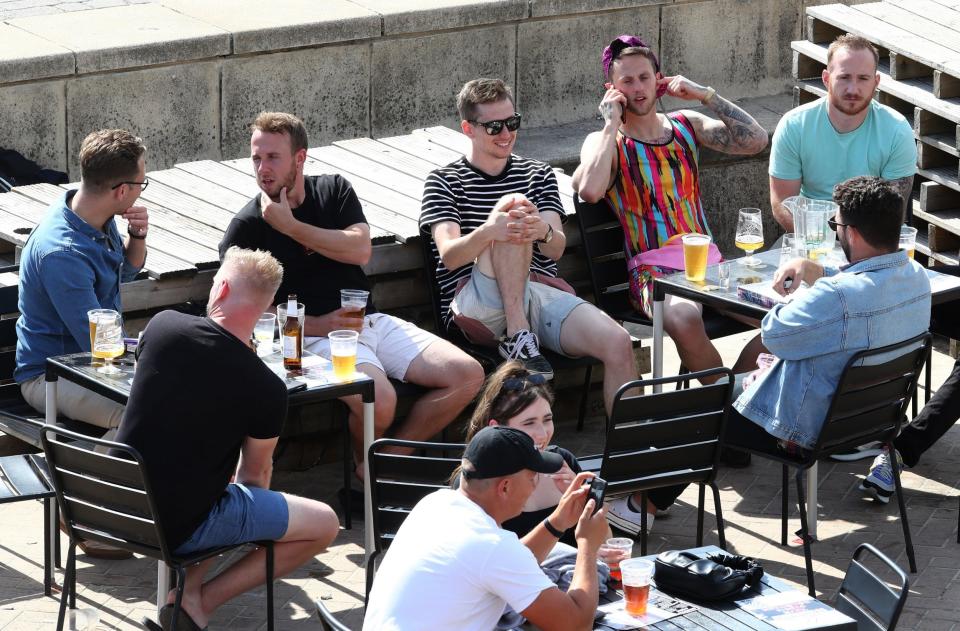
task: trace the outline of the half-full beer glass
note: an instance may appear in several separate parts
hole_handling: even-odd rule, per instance
[[[635,616],[642,616],[646,614],[651,578],[654,571],[654,562],[647,559],[635,558],[621,561],[620,566],[625,602],[626,613]]]
[[[344,381],[352,379],[356,371],[357,342],[359,335],[357,331],[349,330],[335,330],[328,335],[329,339],[335,380]]]
[[[119,374],[121,371],[111,364],[112,360],[124,354],[124,347],[122,329],[122,319],[118,312],[106,308],[88,311],[88,320],[90,325],[91,345],[91,353],[94,358],[103,359],[106,364],[102,367],[98,368],[98,372],[106,374]]]
[[[700,234],[685,234],[682,238],[686,279],[695,282],[701,282],[705,280],[709,246],[711,242],[711,236]]]

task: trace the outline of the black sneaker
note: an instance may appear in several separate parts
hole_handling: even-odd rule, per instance
[[[520,329],[510,339],[501,341],[499,345],[499,353],[506,360],[516,360],[522,363],[527,370],[532,373],[542,374],[547,379],[553,379],[553,369],[540,352],[538,339],[536,335],[525,329]]]

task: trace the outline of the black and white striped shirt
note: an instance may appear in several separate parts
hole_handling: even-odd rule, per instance
[[[432,171],[425,181],[419,225],[423,238],[431,238],[431,229],[434,224],[451,221],[460,227],[461,235],[467,235],[485,222],[497,201],[506,194],[522,193],[542,213],[546,211],[555,212],[565,221],[565,214],[560,200],[556,178],[550,166],[538,161],[512,155],[503,172],[495,176],[488,175],[476,169],[464,158]],[[436,244],[431,241],[433,256],[436,263],[436,275],[441,294],[441,312],[445,326],[449,326],[450,318],[449,308],[458,282],[470,275],[474,263],[449,271],[440,260]],[[558,274],[556,262],[544,255],[535,246],[530,270],[553,278]]]

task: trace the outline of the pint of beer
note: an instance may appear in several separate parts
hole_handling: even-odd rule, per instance
[[[914,258],[916,242],[916,238],[918,230],[916,228],[908,226],[901,226],[899,242],[899,249],[906,251],[910,259]]]
[[[346,381],[352,379],[356,371],[357,342],[359,335],[357,331],[351,330],[337,330],[330,332],[329,337],[334,376],[339,381]]]
[[[706,235],[691,233],[682,236],[685,270],[685,276],[688,281],[701,282],[705,280],[709,246],[712,238]]]
[[[346,317],[358,319],[357,328],[362,328],[369,292],[364,290],[348,289],[340,289],[341,299],[341,307],[349,310],[344,314]]]
[[[625,608],[627,613],[634,616],[642,616],[646,614],[651,579],[654,571],[654,562],[647,559],[636,558],[621,560],[620,565],[625,603]]]

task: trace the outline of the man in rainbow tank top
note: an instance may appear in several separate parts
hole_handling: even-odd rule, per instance
[[[607,88],[599,107],[604,123],[603,130],[589,134],[581,149],[581,162],[572,179],[581,198],[590,203],[605,198],[625,230],[625,252],[628,262],[641,253],[664,246],[671,237],[685,233],[711,234],[700,199],[698,161],[701,146],[727,153],[751,155],[762,151],[768,142],[767,132],[748,114],[710,89],[680,76],[663,77],[656,54],[637,36],[622,35],[605,48],[602,59]],[[722,365],[722,359],[706,334],[699,304],[669,295],[664,310],[664,329],[675,342],[683,365],[693,372]],[[661,268],[631,264],[629,271],[631,301],[635,309],[651,316],[652,278],[661,273]],[[655,103],[664,94],[686,100],[697,100],[714,112],[720,120],[686,109],[658,115]],[[753,343],[746,348],[735,368],[745,372],[759,349]],[[682,487],[671,497],[657,498],[646,507],[649,513],[668,507]]]

